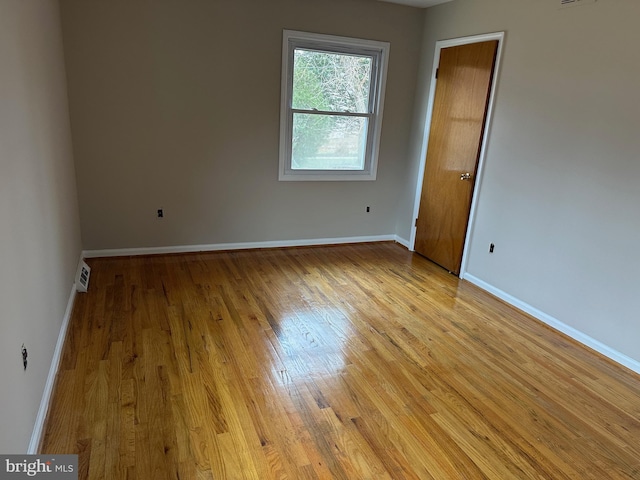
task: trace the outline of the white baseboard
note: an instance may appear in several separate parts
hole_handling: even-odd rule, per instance
[[[611,359],[635,372],[640,374],[640,362],[610,347],[574,328],[543,312],[538,309],[519,299],[470,274],[464,273],[463,278],[504,301],[541,321],[551,327],[567,335],[573,339]]]
[[[372,242],[395,241],[406,246],[407,242],[396,235],[385,235],[330,238],[274,241],[212,244],[138,248],[91,250],[86,250],[82,253],[85,258],[108,257],[132,256],[158,254],[187,253],[215,251],[272,248],[329,245],[333,245],[353,243],[367,243]]]
[[[42,438],[45,423],[52,395],[56,377],[61,359],[65,339],[71,316],[76,295],[76,286],[74,282],[71,290],[53,356],[48,376],[47,377],[43,394],[28,448],[27,454],[37,454]]]
[[[395,241],[406,248],[411,251],[410,244],[409,240],[407,240],[403,238],[396,235],[394,239]]]

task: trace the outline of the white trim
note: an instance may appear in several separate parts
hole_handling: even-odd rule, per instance
[[[523,301],[466,272],[462,278],[497,297],[524,312],[530,315],[554,329],[565,334],[580,343],[596,351],[617,363],[635,372],[640,374],[640,362],[612,348],[576,329],[547,314]]]
[[[61,359],[64,344],[73,308],[76,295],[76,286],[75,282],[72,286],[62,323],[55,348],[40,404],[27,452],[27,454],[37,454],[41,443],[44,430],[44,426],[48,412],[57,374]]]
[[[375,236],[368,236],[310,239],[255,242],[190,245],[155,247],[117,249],[87,250],[83,251],[84,258],[131,256],[161,254],[184,253],[191,253],[213,251],[278,248],[306,246],[339,245],[339,244],[360,243],[364,243],[394,241],[404,245],[405,240],[395,235],[379,235]]]
[[[499,40],[494,67],[493,78],[487,110],[486,120],[477,169],[468,223],[463,251],[460,273],[460,279],[465,274],[468,261],[468,250],[476,216],[476,206],[480,195],[487,145],[490,132],[496,90],[499,78],[501,59],[505,33],[501,32],[491,33],[447,40],[436,41],[436,44],[430,84],[429,98],[425,118],[425,127],[421,151],[420,163],[416,185],[416,194],[414,200],[414,207],[410,240],[410,251],[415,249],[416,226],[414,219],[418,218],[428,146],[435,94],[436,82],[435,76],[440,60],[441,50],[449,47],[495,40]]]
[[[380,140],[381,136],[390,44],[386,42],[297,31],[284,29],[283,33],[281,83],[279,159],[278,181],[376,181]],[[364,170],[291,170],[291,144],[292,114],[291,101],[293,86],[292,82],[293,50],[296,46],[334,50],[338,53],[342,51],[370,55],[374,59],[375,69],[372,76],[370,107],[368,114],[370,126],[367,133],[367,143]]]
[[[502,50],[504,42],[504,32],[487,35],[480,35],[483,39],[478,41],[484,41],[498,39],[498,45],[494,67],[493,78],[489,99],[483,136],[478,164],[476,172],[476,176],[470,211],[461,264],[460,275],[464,275],[467,269],[468,261],[468,254],[471,242],[472,235],[475,224],[477,204],[482,186],[482,180],[487,146],[492,122],[495,94],[499,78]]]
[[[409,248],[410,242],[409,244],[409,240],[403,238],[396,235],[394,239],[396,243],[397,243],[403,246],[409,250],[412,250]]]

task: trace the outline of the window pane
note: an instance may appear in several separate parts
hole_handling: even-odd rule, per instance
[[[368,122],[368,118],[330,115],[294,113],[293,120],[292,143],[292,170],[363,170],[365,165],[365,157]]]
[[[292,107],[296,109],[315,109],[323,111],[363,113],[369,113],[369,93],[371,82],[372,57],[314,51],[297,48],[294,51],[294,65]]]

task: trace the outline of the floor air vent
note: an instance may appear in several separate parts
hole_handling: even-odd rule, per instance
[[[76,278],[76,292],[87,292],[88,288],[91,269],[85,262],[81,260],[78,270]]]

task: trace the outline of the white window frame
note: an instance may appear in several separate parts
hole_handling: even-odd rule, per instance
[[[380,139],[382,127],[382,119],[388,62],[390,43],[384,42],[288,30],[283,30],[280,127],[279,181],[349,181],[376,180]],[[294,53],[295,48],[306,48],[334,53],[348,53],[373,57],[370,99],[369,123],[364,170],[295,170],[291,168],[291,155],[293,116],[294,110],[292,110]]]

